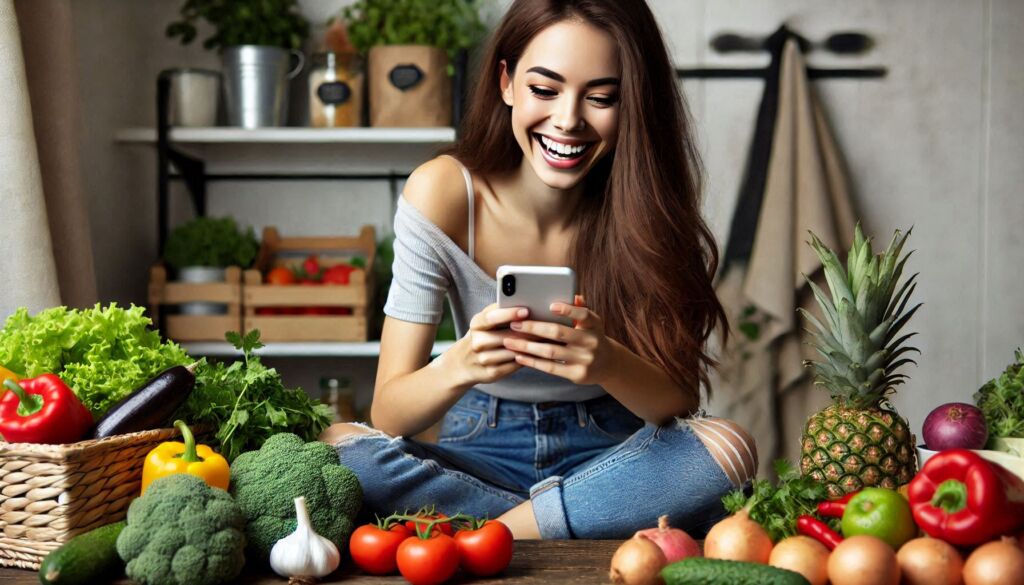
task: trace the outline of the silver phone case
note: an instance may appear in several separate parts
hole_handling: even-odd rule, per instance
[[[527,319],[559,323],[572,327],[572,319],[554,315],[550,310],[550,305],[555,302],[562,302],[573,306],[576,292],[576,273],[569,267],[501,265],[497,271],[497,301],[500,308],[517,307],[526,307],[531,313]],[[516,286],[513,295],[505,295],[502,289],[503,278],[508,275],[515,276]]]

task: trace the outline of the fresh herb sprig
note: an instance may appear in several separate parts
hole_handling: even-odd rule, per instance
[[[225,338],[243,353],[243,361],[233,361],[230,365],[202,360],[196,374],[196,387],[178,415],[194,424],[212,425],[216,430],[214,444],[221,454],[230,462],[243,452],[258,449],[272,435],[283,432],[292,432],[308,442],[315,440],[331,420],[330,408],[307,396],[303,389],[285,389],[278,371],[265,366],[253,352],[263,346],[258,329],[243,335],[233,332],[228,333]]]
[[[997,438],[1024,437],[1024,353],[1019,347],[1015,353],[1016,362],[1009,365],[1002,374],[983,385],[973,397],[974,401],[982,411],[988,428],[990,441]]]
[[[761,525],[767,531],[773,542],[777,542],[783,538],[795,535],[797,518],[803,514],[813,514],[819,502],[828,499],[828,492],[824,485],[810,478],[802,477],[797,469],[785,459],[775,460],[774,468],[778,478],[778,485],[774,486],[767,480],[756,480],[753,484],[752,495],[748,498],[742,490],[735,490],[723,497],[722,502],[728,512],[735,513],[746,508],[750,518]]]

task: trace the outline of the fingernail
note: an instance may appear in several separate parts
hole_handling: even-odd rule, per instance
[[[523,308],[524,309],[519,309],[516,313],[517,318],[518,317],[524,317],[528,316],[529,311],[527,309]]]
[[[522,328],[522,323],[518,322],[512,322],[510,325],[511,329],[518,330]]]
[[[561,310],[562,308],[561,304],[559,303],[552,303],[549,308],[552,312],[556,312]]]

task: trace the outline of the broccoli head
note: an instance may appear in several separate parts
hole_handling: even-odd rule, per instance
[[[321,442],[306,443],[295,434],[281,433],[270,437],[259,450],[241,453],[231,465],[231,491],[247,519],[246,530],[251,554],[265,560],[269,558],[270,550],[276,542],[296,530],[294,497],[305,496],[314,530],[337,545],[342,550],[347,550],[347,540],[354,527],[354,520],[362,505],[362,489],[356,476],[348,467],[342,466],[333,447]]]
[[[126,573],[131,580],[144,585],[212,585],[232,580],[240,573],[245,561],[245,518],[240,508],[226,491],[208,486],[201,478],[187,474],[176,474],[155,480],[143,496],[134,500],[128,508],[126,526],[117,539],[116,548],[119,555],[126,563]]]

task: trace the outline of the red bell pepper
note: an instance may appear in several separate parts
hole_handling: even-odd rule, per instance
[[[82,438],[93,425],[92,415],[78,399],[70,388],[55,374],[45,374],[19,383],[7,379],[3,384],[9,391],[0,396],[0,433],[5,441],[16,443],[30,443],[59,444],[75,442]]]
[[[916,523],[929,535],[959,546],[971,546],[981,544],[1024,525],[1024,481],[998,464],[987,461],[975,452],[964,449],[953,449],[941,452],[931,457],[909,485],[908,496]]]

